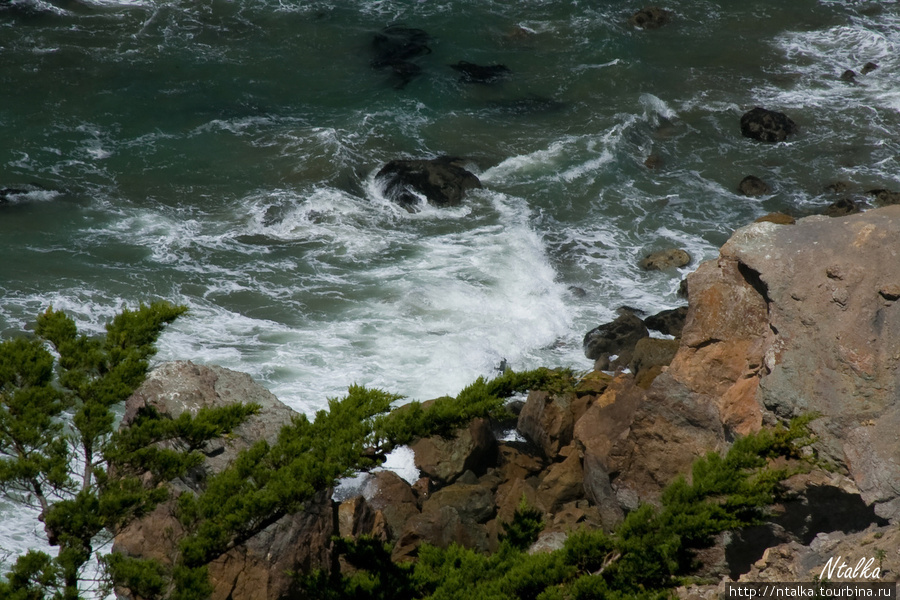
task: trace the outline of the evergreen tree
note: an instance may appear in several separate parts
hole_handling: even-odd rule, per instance
[[[99,539],[127,521],[150,510],[167,496],[165,487],[157,486],[203,460],[199,449],[206,440],[230,430],[256,409],[250,406],[213,411],[175,421],[148,414],[123,433],[116,433],[114,408],[121,405],[144,379],[162,329],[186,311],[185,307],[159,301],[133,311],[125,309],[108,324],[104,336],[90,337],[78,333],[75,322],[61,311],[50,308],[38,317],[34,338],[22,337],[0,343],[0,491],[6,498],[37,508],[49,543],[59,549],[55,557],[34,550],[20,557],[0,585],[0,597],[21,600],[75,600],[80,598],[79,578]]]

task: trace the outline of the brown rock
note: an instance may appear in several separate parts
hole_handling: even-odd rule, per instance
[[[787,229],[759,223],[738,230],[721,250],[718,265],[743,264],[745,271],[757,274],[765,299],[766,312],[756,308],[756,316],[745,320],[763,341],[744,362],[749,369],[762,356],[756,397],[762,406],[784,418],[816,411],[824,416],[812,424],[819,437],[818,452],[845,465],[867,502],[873,502],[878,515],[893,519],[900,517],[896,480],[896,435],[889,433],[894,426],[900,383],[896,374],[900,358],[900,315],[881,293],[887,281],[897,281],[895,240],[900,239],[900,206],[890,206],[836,220],[812,216]],[[702,350],[702,339],[722,339],[713,332],[694,336],[695,352]],[[732,304],[738,297],[724,300],[721,304]],[[678,356],[669,371],[674,372]]]
[[[604,526],[618,507],[610,507],[612,493],[619,505],[630,510],[637,507],[638,502],[656,501],[662,488],[679,474],[687,471],[695,458],[724,445],[724,435],[717,410],[710,398],[694,394],[665,373],[658,377],[648,391],[635,386],[632,376],[623,375],[618,377],[604,394],[575,425],[574,439],[584,447],[584,479],[586,496],[604,513]]]
[[[795,217],[779,212],[771,213],[758,218],[754,222],[758,223],[765,222],[769,222],[781,225],[793,225],[796,221]]]
[[[241,450],[263,439],[272,441],[294,413],[247,375],[219,367],[206,367],[187,362],[164,363],[152,372],[127,402],[123,426],[131,422],[142,407],[149,406],[174,417],[185,411],[195,412],[205,406],[221,406],[237,402],[254,402],[261,405],[261,411],[250,418],[226,438],[208,445],[204,474],[169,483],[175,493],[202,490],[206,477],[225,468]],[[330,539],[334,532],[331,489],[320,492],[298,512],[283,517],[242,544],[234,548],[209,565],[209,574],[214,600],[224,600],[230,596],[257,600],[274,600],[287,594],[294,581],[289,572],[309,572],[315,568],[327,568],[330,564]],[[132,557],[153,558],[165,565],[171,565],[179,539],[184,533],[175,515],[175,500],[160,504],[151,514],[132,522],[116,533],[112,550]]]
[[[406,522],[392,553],[392,560],[405,560],[416,556],[418,548],[423,542],[443,548],[455,543],[463,546],[485,552],[490,549],[488,530],[484,525],[495,513],[492,490],[482,485],[457,484],[447,486],[436,492],[424,503],[422,512],[415,515]]]
[[[497,450],[497,442],[489,422],[484,419],[474,419],[467,428],[459,429],[454,438],[447,439],[440,436],[420,439],[411,445],[415,455],[415,465],[438,485],[451,483],[466,471],[470,470],[477,474],[483,474],[489,466],[495,462]]]
[[[408,520],[419,513],[418,499],[410,484],[391,471],[381,471],[372,475],[363,489],[363,495],[366,500],[366,504],[372,511],[380,511],[387,526],[387,533],[390,540],[396,540]]]
[[[637,385],[646,389],[660,372],[662,367],[669,365],[680,347],[680,342],[676,340],[668,340],[648,337],[639,340],[635,348],[634,354],[630,367],[633,372]]]
[[[546,456],[551,458],[555,457],[561,448],[569,444],[572,438],[572,432],[574,425],[573,403],[576,398],[574,393],[552,394],[546,391],[538,390],[529,392],[524,408],[520,414],[517,428],[520,433],[540,447]]]
[[[566,459],[551,466],[543,477],[537,489],[539,502],[545,508],[547,512],[554,513],[564,504],[580,499],[584,497],[584,480],[581,459],[578,452],[572,452]]]
[[[688,265],[691,261],[690,255],[685,251],[681,249],[668,249],[652,253],[640,261],[639,265],[642,269],[650,271],[655,270],[665,270],[673,268],[680,268]]]

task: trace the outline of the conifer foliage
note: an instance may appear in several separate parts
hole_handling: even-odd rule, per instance
[[[168,496],[165,488],[157,485],[203,460],[198,450],[206,440],[230,430],[256,409],[250,405],[216,414],[209,412],[175,421],[148,414],[123,434],[115,433],[115,412],[145,378],[156,342],[164,327],[186,312],[185,307],[158,301],[133,310],[124,309],[106,327],[105,336],[89,337],[79,333],[73,318],[51,308],[38,317],[34,337],[21,337],[0,343],[0,493],[4,498],[31,506],[38,511],[49,543],[59,548],[56,557],[33,550],[20,557],[0,585],[0,598],[12,600],[80,599],[79,579],[99,540],[121,524],[148,511]],[[164,448],[159,442],[179,441]]]

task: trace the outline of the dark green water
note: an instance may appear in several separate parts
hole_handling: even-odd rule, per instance
[[[838,199],[825,185],[843,179],[857,199],[869,188],[899,188],[898,163],[900,5],[896,2],[671,0],[673,21],[657,31],[638,31],[626,21],[641,6],[618,2],[366,1],[324,2],[256,1],[17,2],[0,2],[0,187],[20,189],[0,205],[0,330],[19,331],[49,304],[69,310],[85,328],[97,330],[122,305],[161,297],[188,304],[192,312],[162,339],[160,358],[214,363],[249,372],[296,409],[312,411],[356,381],[421,398],[452,392],[506,360],[514,369],[546,364],[590,368],[580,349],[582,335],[626,305],[652,312],[681,304],[675,293],[682,276],[715,254],[733,230],[772,210],[810,215]],[[381,195],[372,175],[391,158],[465,156],[484,184],[462,207],[408,214]],[[372,69],[373,38],[383,27],[399,23],[428,32],[430,53],[412,59],[422,73],[401,88],[389,71]],[[739,116],[756,105],[786,112],[801,128],[788,143],[765,145],[740,137]],[[636,265],[646,252],[675,245],[689,250],[694,262],[678,272],[644,273]],[[464,83],[449,65],[461,61],[508,66],[511,76],[489,86]],[[764,178],[774,191],[754,200],[737,194],[737,184],[748,173]],[[27,524],[17,524],[0,544],[18,551],[32,542]],[[880,68],[848,84],[839,75],[877,62]],[[643,164],[652,153],[662,160],[657,170]]]

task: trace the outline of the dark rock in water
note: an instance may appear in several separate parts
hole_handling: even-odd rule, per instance
[[[644,324],[649,328],[674,337],[680,337],[685,323],[687,312],[687,306],[665,310],[644,319]]]
[[[484,66],[464,61],[459,62],[449,66],[460,73],[460,81],[470,83],[488,84],[496,82],[511,73],[510,69],[501,64]]]
[[[783,113],[769,110],[760,107],[756,107],[742,116],[740,122],[741,132],[744,137],[766,142],[780,142],[785,140],[787,136],[796,132],[797,127],[795,123]]]
[[[483,187],[477,177],[462,166],[464,160],[445,156],[428,160],[394,160],[385,165],[376,175],[376,179],[382,181],[384,194],[410,212],[416,212],[421,202],[420,198],[424,197],[430,204],[441,207],[460,205],[466,190]]]
[[[424,30],[406,27],[401,25],[393,25],[387,27],[375,35],[372,45],[375,57],[371,62],[373,67],[378,68],[409,60],[430,53],[432,49],[427,45],[432,39]]]
[[[644,29],[656,29],[670,22],[672,16],[670,12],[658,7],[649,7],[639,11],[630,17],[629,22],[632,26]]]
[[[0,188],[0,203],[5,203],[9,201],[10,196],[26,194],[30,191],[29,190],[17,188]]]
[[[645,160],[643,164],[649,169],[654,170],[661,168],[663,166],[664,162],[662,158],[659,154],[651,153]]]
[[[573,297],[578,298],[584,298],[587,296],[587,292],[583,288],[576,286],[569,286],[567,289]]]
[[[886,189],[873,189],[867,191],[866,194],[873,196],[876,203],[881,206],[900,204],[900,192],[897,192]]]
[[[641,319],[631,313],[619,317],[612,322],[601,325],[588,332],[583,339],[583,348],[586,358],[597,361],[602,355],[618,354],[621,360],[627,355],[627,359],[619,361],[627,365],[630,360],[635,346],[641,338],[649,336],[649,332]]]
[[[841,80],[850,82],[854,81],[856,77],[856,73],[852,70],[848,69],[843,72],[841,76],[840,75]]]
[[[746,196],[753,197],[761,196],[769,194],[771,191],[770,187],[761,179],[753,175],[749,175],[742,179],[738,187],[740,193]]]
[[[549,98],[537,95],[530,95],[525,97],[516,99],[499,101],[491,103],[492,107],[502,112],[516,114],[533,114],[557,112],[563,109],[566,105],[562,102]]]
[[[879,68],[877,64],[873,62],[867,62],[863,67],[861,71],[862,74],[865,75]]]
[[[830,205],[821,213],[830,217],[841,217],[857,213],[861,211],[860,204],[849,198],[843,198]]]
[[[690,264],[691,258],[687,252],[681,249],[668,249],[652,253],[640,261],[639,266],[645,270],[665,270],[671,268],[679,268]]]
[[[844,193],[848,192],[850,188],[850,183],[843,181],[837,181],[826,186],[825,190],[829,192],[840,193]]]
[[[410,61],[418,57],[431,53],[431,49],[428,45],[431,39],[429,35],[424,30],[397,25],[392,25],[377,33],[373,39],[372,48],[375,56],[370,63],[373,68],[380,69],[389,68],[398,77],[397,89],[402,88],[422,72],[421,67]]]

